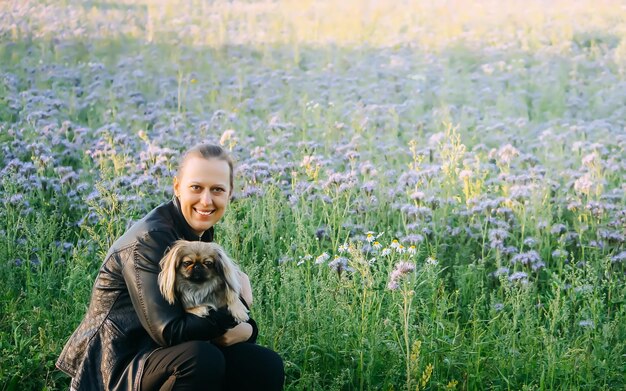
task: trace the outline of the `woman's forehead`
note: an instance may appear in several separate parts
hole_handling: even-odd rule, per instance
[[[199,182],[223,182],[224,186],[228,184],[230,179],[230,168],[228,162],[223,160],[214,158],[208,159],[196,156],[190,156],[184,164],[180,173],[181,180]]]

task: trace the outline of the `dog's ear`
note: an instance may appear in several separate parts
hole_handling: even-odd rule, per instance
[[[225,251],[219,246],[214,244],[214,248],[216,252],[215,267],[216,271],[221,278],[225,281],[228,286],[230,290],[236,292],[238,295],[241,290],[241,286],[239,276],[239,269],[232,261],[227,255]]]
[[[159,274],[158,279],[159,289],[164,297],[170,304],[174,304],[176,298],[175,291],[176,270],[179,262],[181,249],[186,245],[186,241],[180,240],[175,242],[160,262],[161,271]]]

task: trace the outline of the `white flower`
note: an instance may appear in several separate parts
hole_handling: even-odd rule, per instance
[[[386,256],[390,254],[391,254],[391,250],[390,248],[386,248],[384,249],[383,249],[381,254],[382,256]]]
[[[434,259],[436,258],[428,257],[425,261],[425,262],[427,265],[431,265],[433,266],[438,265],[438,260]]]
[[[329,259],[330,259],[330,255],[325,252],[323,253],[315,259],[315,264],[319,264],[323,263]]]

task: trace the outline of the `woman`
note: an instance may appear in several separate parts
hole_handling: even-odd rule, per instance
[[[221,147],[213,145],[198,145],[183,154],[174,183],[174,199],[157,207],[133,226],[112,245],[96,278],[88,311],[84,319],[67,343],[56,363],[57,367],[72,377],[71,389],[76,390],[255,390],[277,390],[283,387],[284,370],[281,358],[274,351],[255,345],[257,330],[254,320],[237,324],[225,309],[213,311],[205,318],[185,312],[179,304],[171,305],[162,297],[158,286],[159,262],[170,245],[178,239],[213,241],[213,225],[220,220],[227,208],[233,188],[233,163],[229,156]],[[253,302],[249,279],[242,274],[242,296],[248,306]]]

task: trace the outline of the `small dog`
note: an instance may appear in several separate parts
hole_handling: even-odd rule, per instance
[[[195,241],[178,240],[160,262],[161,271],[158,277],[159,288],[165,299],[172,305],[178,299],[186,311],[199,316],[206,316],[210,310],[226,306],[235,320],[239,322],[246,322],[249,318],[247,309],[240,299],[241,287],[239,277],[239,268],[226,254],[222,247],[214,243]]]

